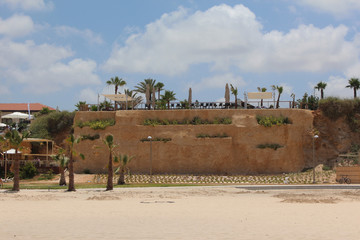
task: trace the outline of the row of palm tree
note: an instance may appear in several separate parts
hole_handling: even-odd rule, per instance
[[[350,88],[353,89],[354,94],[354,98],[357,98],[357,90],[360,89],[360,82],[358,78],[352,78],[348,80],[348,86],[347,84],[346,88]],[[327,85],[327,83],[320,81],[315,87],[315,89],[321,92],[321,99],[325,98],[324,97],[324,91]]]

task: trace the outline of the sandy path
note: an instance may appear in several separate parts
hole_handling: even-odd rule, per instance
[[[248,191],[228,186],[227,187],[145,188],[117,189],[112,192],[108,192],[92,190],[79,190],[75,193],[69,193],[62,191],[23,190],[17,193],[0,192],[0,239],[348,239],[359,239],[360,233],[360,190],[296,190]]]

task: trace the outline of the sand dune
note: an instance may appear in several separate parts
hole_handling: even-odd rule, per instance
[[[111,192],[105,192],[101,190],[80,190],[71,193],[60,190],[23,190],[18,193],[13,193],[2,190],[0,194],[0,239],[342,239],[358,239],[360,235],[359,221],[360,205],[360,190],[285,190],[250,191],[230,186],[225,187],[189,187],[117,189]]]

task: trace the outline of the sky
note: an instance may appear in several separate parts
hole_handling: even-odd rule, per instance
[[[360,78],[360,0],[230,0],[226,1],[210,0],[133,0],[129,1],[107,0],[0,0],[0,103],[41,103],[62,110],[74,111],[77,101],[97,104],[97,95],[114,93],[114,88],[106,85],[106,81],[116,76],[124,79],[127,83],[124,88],[131,89],[146,78],[152,78],[164,84],[166,90],[174,91],[178,100],[187,99],[189,88],[192,88],[193,101],[223,101],[226,82],[238,88],[239,98],[243,99],[244,92],[256,92],[258,87],[264,87],[271,91],[271,85],[283,86],[284,90],[281,100],[291,100],[290,96],[293,92],[298,100],[306,93],[314,94],[314,85],[321,81],[326,82],[325,97],[332,96],[347,98],[353,97],[353,90],[345,87],[351,77]]]

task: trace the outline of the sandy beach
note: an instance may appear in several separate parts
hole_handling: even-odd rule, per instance
[[[348,239],[358,239],[360,235],[360,190],[253,190],[241,189],[234,186],[226,186],[206,187],[195,187],[139,188],[116,189],[110,192],[93,189],[81,189],[74,192],[64,192],[64,190],[21,190],[18,194],[0,189],[0,239]]]

